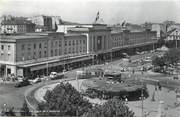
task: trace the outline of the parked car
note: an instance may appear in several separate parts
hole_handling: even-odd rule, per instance
[[[51,72],[50,77],[51,80],[61,79],[64,78],[64,73],[60,73],[60,74],[55,72]]]
[[[25,86],[30,85],[30,82],[28,80],[24,80],[20,82],[19,81],[16,85],[15,83],[15,87],[21,87]]]
[[[39,78],[32,79],[34,80],[29,80],[30,83],[33,84],[40,82],[41,82],[41,78],[37,77]]]
[[[129,58],[129,55],[126,53],[122,53],[122,57],[125,58]]]
[[[57,72],[51,72],[50,74],[50,78],[55,78],[57,76]]]
[[[151,57],[146,57],[144,61],[147,62],[152,62],[152,61]]]

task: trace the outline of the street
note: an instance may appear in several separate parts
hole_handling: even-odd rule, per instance
[[[2,109],[4,104],[7,104],[7,106],[15,107],[15,110],[20,110],[18,109],[22,107],[22,104],[24,99],[24,95],[29,88],[37,87],[39,85],[46,86],[47,82],[42,82],[40,83],[31,85],[23,87],[17,88],[14,87],[14,84],[5,84],[1,83],[0,88],[0,100],[1,109]],[[152,85],[148,85],[148,89],[150,94],[149,98],[147,98],[144,102],[144,107],[146,111],[150,113],[152,111],[157,110],[159,101],[160,101],[160,99],[164,100],[166,104],[164,105],[169,106],[169,113],[173,113],[177,110],[173,108],[175,107],[174,106],[175,94],[173,90],[170,90],[166,88],[163,88],[162,91],[159,91],[155,93],[155,99],[156,101],[152,103],[151,98],[152,98],[152,94],[154,91],[154,86]],[[133,74],[129,72],[127,71],[123,73],[127,77],[129,73],[133,76],[131,77],[140,78],[150,78],[158,80],[162,83],[167,83],[168,80],[168,86],[172,86],[171,89],[173,89],[179,85],[180,85],[180,81],[171,79],[169,76],[165,77],[164,75],[151,72],[144,72],[144,74],[141,74],[141,72],[137,71]],[[112,71],[120,70],[119,68],[123,66],[125,67],[129,66],[131,68],[132,66],[128,64],[130,63],[125,63],[122,59],[115,61],[114,61],[111,63],[104,65],[98,65],[90,66],[90,68],[97,67],[97,66],[103,68],[101,69],[106,69],[111,68]],[[135,111],[136,115],[140,116],[141,110],[141,101],[135,101],[133,102],[129,102],[128,105],[131,109]],[[136,55],[131,57],[132,62],[135,61],[139,60],[147,56],[153,56],[153,54],[145,54],[143,55]],[[74,69],[76,70],[68,71],[67,74],[68,78],[75,78],[75,71],[79,70],[78,69]],[[54,81],[50,81],[54,83],[59,82],[59,80],[58,80]],[[133,66],[134,69],[138,67],[143,67],[141,66]],[[142,65],[144,66],[148,66],[150,64],[148,63],[146,64]],[[151,116],[149,117],[153,117],[154,114],[148,114]],[[153,113],[157,113],[157,111],[156,112]]]

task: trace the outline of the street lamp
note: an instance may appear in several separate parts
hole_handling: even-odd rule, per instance
[[[111,48],[111,63],[112,61],[112,54],[113,50]]]
[[[7,104],[5,103],[4,102],[3,107],[4,112],[8,111],[7,110]]]
[[[49,40],[47,40],[46,50],[47,52],[46,53],[47,61],[46,66],[47,64],[46,68],[47,66],[46,71],[47,77],[49,73],[49,71],[48,66],[49,68],[48,61],[49,60],[48,56],[49,58],[48,51]]]
[[[2,106],[1,116],[2,114],[4,116],[7,111],[7,104],[5,102]]]
[[[178,35],[178,31],[176,31],[176,37],[175,35],[176,39],[175,37],[176,41],[176,50],[177,48],[177,43]]]
[[[142,102],[141,104],[143,105],[141,105],[142,111],[142,117],[144,116],[144,101],[143,103],[144,97],[145,99],[143,92],[144,94],[143,88],[144,90],[143,85],[144,87],[143,82],[141,79],[141,86],[142,84],[141,93],[141,97],[140,98]]]
[[[78,92],[80,92],[79,83],[78,77],[81,73],[82,75],[82,71],[76,71],[76,79],[78,88]],[[79,107],[77,103],[76,117],[78,117],[79,113]]]
[[[76,71],[76,78],[78,89],[78,91],[80,91],[79,84],[79,79],[78,78],[80,74],[82,74],[83,71]]]

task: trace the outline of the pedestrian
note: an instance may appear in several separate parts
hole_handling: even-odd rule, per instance
[[[126,104],[128,104],[128,100],[126,96],[125,100]]]
[[[158,88],[159,88],[160,91],[161,89],[162,88],[160,84],[159,84]]]
[[[155,101],[155,92],[153,92],[151,101]]]
[[[157,85],[155,85],[155,91],[157,91]]]
[[[135,72],[134,68],[132,71],[133,75]]]

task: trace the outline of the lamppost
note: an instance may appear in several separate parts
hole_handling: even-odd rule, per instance
[[[79,74],[83,73],[80,71],[76,71],[76,80],[77,82],[78,92],[80,92],[79,83],[79,79],[78,78]],[[77,103],[76,117],[78,117],[79,113],[78,115],[79,111],[78,113],[79,110],[79,107]]]
[[[5,114],[7,110],[7,104],[5,102],[3,105],[3,110],[2,111],[4,115],[5,115]]]
[[[49,58],[47,57],[49,57],[48,52],[48,48],[49,40],[47,40],[47,45],[46,46],[47,50],[46,48],[47,53],[46,51],[47,55],[46,54],[47,58],[47,62],[46,65],[47,69],[46,67],[46,73],[48,77],[49,71],[48,66],[49,68],[48,62]]]
[[[176,31],[176,35],[175,37],[176,41],[175,39],[176,46],[176,50],[177,48],[177,43],[178,35],[178,31]]]
[[[144,91],[143,92],[144,88],[142,87],[144,87],[142,79],[141,81],[141,86],[142,84],[141,93],[141,97],[140,98],[142,103],[141,104],[142,113],[142,117],[144,116],[144,103],[143,105],[144,101],[143,103],[144,97],[144,93],[143,95]]]
[[[111,47],[111,49],[111,63],[112,61],[112,53],[113,51]]]

